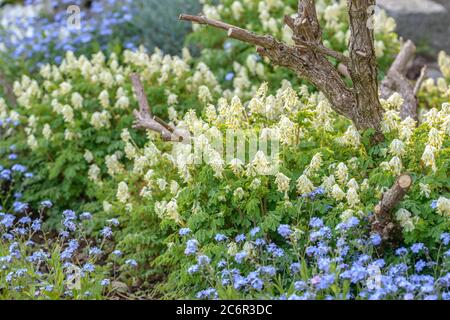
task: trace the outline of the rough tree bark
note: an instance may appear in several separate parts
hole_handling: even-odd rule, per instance
[[[397,206],[398,203],[402,201],[407,192],[411,186],[413,181],[411,176],[407,174],[399,176],[393,186],[388,191],[384,193],[378,205],[374,208],[374,213],[370,220],[372,232],[380,235],[384,245],[397,245],[401,240],[402,230],[392,213],[393,209]]]
[[[372,129],[376,132],[375,141],[382,141],[381,124],[383,111],[379,98],[377,76],[377,66],[374,45],[374,37],[373,30],[368,27],[368,22],[371,17],[371,7],[375,4],[375,0],[348,0],[348,9],[351,34],[349,46],[349,57],[324,46],[322,42],[322,34],[316,11],[314,0],[299,0],[298,13],[296,17],[285,16],[285,22],[293,32],[293,38],[295,45],[291,46],[266,35],[259,35],[241,28],[203,16],[180,15],[180,20],[207,25],[227,31],[229,37],[257,46],[257,50],[261,55],[269,58],[273,64],[285,67],[294,71],[301,77],[313,83],[327,98],[336,112],[352,120],[356,127],[360,130]],[[352,88],[348,87],[335,66],[328,60],[331,56],[347,68],[353,84]]]

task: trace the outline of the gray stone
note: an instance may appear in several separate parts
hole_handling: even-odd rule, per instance
[[[439,3],[434,0],[378,0],[377,4],[388,12],[397,22],[397,31],[399,35],[406,39],[410,39],[414,41],[418,47],[425,47],[429,48],[432,54],[436,54],[438,51],[443,50],[450,52],[450,8],[450,0],[438,0],[444,4]]]
[[[450,13],[450,0],[432,0],[435,2],[439,3],[445,7],[447,8],[447,11],[448,9]]]
[[[443,77],[443,75],[437,63],[433,63],[435,64],[427,64],[427,72],[426,76],[429,78],[435,79],[435,80],[441,77]]]

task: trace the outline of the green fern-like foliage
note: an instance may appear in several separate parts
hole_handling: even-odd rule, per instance
[[[107,183],[107,174],[118,174],[122,168],[115,168],[115,160],[125,159],[123,137],[124,133],[134,136],[138,145],[143,144],[147,137],[141,132],[137,133],[132,127],[134,118],[133,111],[137,105],[129,78],[131,73],[140,73],[153,113],[163,118],[173,120],[178,116],[176,112],[193,108],[199,111],[213,98],[221,94],[220,88],[210,70],[203,64],[195,65],[186,50],[183,58],[167,56],[157,49],[153,55],[147,55],[143,49],[136,51],[127,50],[120,56],[113,54],[107,57],[101,51],[89,58],[68,52],[60,65],[45,64],[34,78],[24,76],[14,84],[14,91],[17,101],[17,106],[8,105],[4,99],[0,99],[0,120],[9,118],[19,121],[24,127],[13,136],[9,137],[7,142],[15,145],[25,156],[23,162],[34,174],[24,193],[25,201],[36,202],[50,198],[55,204],[55,211],[68,208],[79,209],[95,200],[95,194],[99,186]],[[93,203],[92,209],[100,207]]]

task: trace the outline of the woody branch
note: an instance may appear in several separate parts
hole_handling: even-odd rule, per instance
[[[160,134],[163,140],[168,141],[175,141],[179,142],[185,140],[186,137],[182,134],[175,128],[168,124],[164,121],[156,116],[152,114],[143,86],[138,74],[132,74],[131,79],[136,96],[139,106],[139,110],[134,110],[135,121],[133,126],[134,128],[145,129],[153,131]]]
[[[267,35],[258,35],[252,32],[214,19],[210,19],[204,16],[180,15],[180,20],[206,25],[227,31],[229,37],[255,45],[259,54],[269,58],[273,64],[291,69],[301,77],[313,83],[327,98],[336,112],[352,120],[357,128],[363,130],[371,128],[377,132],[378,140],[382,139],[380,124],[383,112],[378,96],[377,70],[373,38],[373,31],[368,28],[367,23],[370,16],[370,6],[375,4],[375,0],[348,0],[348,9],[350,20],[351,36],[349,48],[350,58],[323,45],[321,28],[318,19],[314,0],[300,0],[298,6],[298,14],[294,17],[286,16],[284,20],[288,27],[292,29],[294,45],[287,44]],[[350,89],[341,77],[340,73],[330,60],[330,57],[334,58],[348,69],[354,86]]]

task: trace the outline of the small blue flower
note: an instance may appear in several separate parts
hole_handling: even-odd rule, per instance
[[[45,200],[41,202],[41,206],[45,208],[50,208],[54,205],[53,204],[50,200]]]
[[[437,200],[433,200],[430,205],[430,206],[434,211],[437,207],[438,200],[437,202]]]
[[[68,231],[63,230],[63,232],[62,230],[59,234],[61,238],[68,238],[70,235]]]
[[[335,279],[335,275],[333,274],[326,274],[322,276],[321,275],[319,281],[316,285],[316,286],[319,290],[323,290],[327,289],[334,283]]]
[[[84,212],[80,214],[80,219],[83,220],[91,220],[92,218],[92,214],[89,212]]]
[[[82,270],[86,272],[91,273],[95,271],[95,267],[94,265],[90,263],[86,263],[83,267]]]
[[[208,256],[204,255],[200,255],[197,257],[197,261],[200,266],[205,265],[209,265],[210,263],[210,258]]]
[[[0,220],[0,224],[4,225],[7,228],[11,228],[13,225],[15,220],[15,216],[14,216],[10,214],[6,214],[2,216],[0,216],[0,218],[3,218]]]
[[[259,238],[254,241],[254,242],[256,246],[263,246],[267,243],[266,242],[264,239],[260,238]]]
[[[322,195],[325,193],[325,190],[321,187],[316,188],[316,189],[309,193],[305,194],[302,195],[303,198],[311,198],[309,199],[314,200],[317,196]]]
[[[27,216],[20,218],[18,221],[19,224],[28,224],[32,221],[30,217]]]
[[[234,275],[233,282],[234,280],[234,284],[233,287],[237,290],[239,290],[245,287],[248,283],[248,282],[247,278],[243,277],[239,275]]]
[[[192,231],[188,228],[183,228],[179,230],[179,235],[181,236],[185,236],[191,232]]]
[[[103,228],[100,233],[101,233],[101,235],[105,238],[111,238],[113,234],[111,228],[107,226]]]
[[[47,260],[49,256],[49,255],[43,251],[41,250],[37,251],[36,250],[33,254],[28,257],[27,256],[27,261],[31,262],[32,263],[39,263]]]
[[[12,174],[11,170],[7,169],[5,169],[0,172],[0,178],[4,180],[8,180],[7,181],[11,180],[11,174]]]
[[[257,278],[255,279],[253,279],[250,283],[251,287],[256,290],[259,291],[261,291],[263,288],[264,283],[261,279]]]
[[[372,234],[370,238],[371,243],[375,246],[379,246],[380,245],[382,240],[380,235],[377,232],[376,234]]]
[[[244,261],[243,260],[247,257],[247,252],[243,251],[239,252],[235,255],[235,261],[240,264]]]
[[[296,262],[298,263],[292,263],[290,266],[290,271],[294,274],[299,272],[301,267],[300,263]]]
[[[421,251],[426,249],[423,243],[416,243],[411,246],[411,251],[416,254],[420,252]]]
[[[415,269],[417,272],[421,272],[427,265],[427,263],[423,260],[419,260],[415,265]]]
[[[72,231],[72,232],[76,230],[77,229],[77,225],[72,221],[74,220],[68,219],[66,218],[63,222],[63,224],[67,231]]]
[[[96,247],[93,247],[89,249],[89,255],[92,256],[97,256],[101,254],[102,252],[100,248]]]
[[[398,248],[395,252],[396,255],[399,256],[403,256],[407,254],[408,252],[408,250],[407,249],[402,247],[403,248]]]
[[[314,228],[319,228],[323,227],[323,220],[319,218],[315,217],[311,219],[309,225]]]
[[[331,262],[329,258],[319,258],[318,263],[318,267],[321,271],[328,272],[330,267],[330,262]]]
[[[250,235],[253,237],[255,237],[260,231],[261,230],[260,227],[256,227],[250,230]]]
[[[280,225],[277,230],[280,235],[285,238],[289,238],[292,233],[292,231],[289,226],[290,225]]]
[[[241,235],[236,236],[235,240],[237,243],[242,242],[246,240],[246,236],[243,234],[239,234]]]
[[[294,284],[294,286],[295,290],[299,291],[303,291],[307,289],[307,285],[305,281],[296,281]]]
[[[76,220],[76,215],[74,211],[72,210],[64,210],[63,213],[64,218],[67,220]]]
[[[110,280],[108,279],[103,279],[102,281],[101,279],[100,285],[104,287],[107,286],[111,285],[110,284]]]
[[[51,292],[53,291],[54,287],[53,285],[46,285],[43,289],[44,291]]]
[[[233,47],[233,43],[230,41],[225,41],[224,45],[224,49],[228,51],[229,50]]]
[[[118,257],[122,255],[122,252],[119,250],[114,250],[112,253],[113,255]]]
[[[443,233],[440,238],[443,244],[446,246],[450,243],[450,233]]]
[[[198,245],[198,241],[194,239],[192,239],[187,241],[185,251],[184,250],[185,255],[192,255],[196,253],[198,249],[197,247]]]
[[[199,299],[217,299],[218,295],[217,290],[213,288],[208,288],[210,289],[203,290],[197,293],[196,296]]]
[[[263,266],[259,268],[259,270],[261,273],[262,274],[268,275],[272,277],[275,276],[276,272],[276,268],[272,266]]]
[[[195,264],[188,268],[188,270],[187,270],[190,275],[191,273],[191,275],[196,273],[200,270],[200,266],[197,264]]]
[[[447,273],[447,274],[438,279],[439,284],[443,287],[448,288],[450,288],[450,273]]]
[[[347,223],[347,224],[349,228],[353,228],[359,225],[360,221],[357,217],[353,217],[353,216],[349,218],[346,223]]]
[[[136,261],[136,260],[133,259],[129,259],[125,261],[125,264],[131,267],[136,268],[138,265]]]
[[[233,72],[230,72],[226,74],[225,79],[227,81],[232,81],[235,75]]]
[[[222,260],[217,263],[217,268],[221,269],[224,268],[227,264],[226,260]]]
[[[30,179],[28,178],[32,178],[34,175],[32,174],[34,173],[28,172],[24,174],[24,177]]]
[[[216,234],[214,239],[218,242],[225,241],[227,240],[227,237],[225,235],[221,234]]]
[[[34,241],[30,240],[29,240],[25,242],[25,246],[30,247],[34,247],[36,243]]]
[[[117,218],[113,218],[108,220],[107,221],[108,224],[116,227],[120,225],[120,223],[118,219]]]
[[[406,293],[405,295],[404,293],[403,300],[414,300],[414,295],[411,293]]]
[[[18,201],[15,201],[13,204],[13,208],[14,212],[18,213],[22,213],[26,211],[28,209],[28,205],[29,204]]]
[[[23,173],[27,171],[27,168],[25,166],[18,164],[16,164],[11,167],[12,172],[13,171]]]

